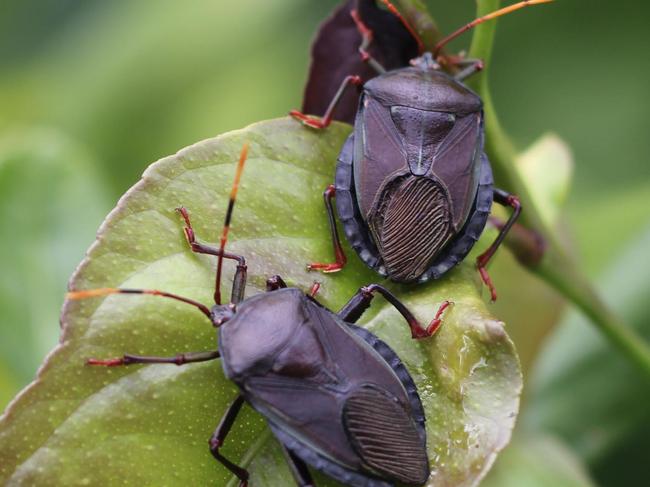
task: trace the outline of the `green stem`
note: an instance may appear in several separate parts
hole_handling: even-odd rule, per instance
[[[441,36],[437,26],[434,20],[429,13],[427,6],[420,0],[397,0],[394,2],[399,8],[400,13],[404,16],[417,32],[427,49],[432,49]]]
[[[547,247],[542,262],[530,269],[537,274],[561,293],[582,311],[622,353],[637,365],[650,378],[650,349],[643,339],[611,312],[598,296],[592,286],[565,251],[556,234],[544,221],[534,204],[527,187],[515,163],[517,153],[514,145],[500,124],[490,94],[486,69],[474,77],[472,85],[482,97],[484,103],[486,134],[486,151],[489,155],[496,181],[506,189],[515,193],[520,197],[523,209],[521,223],[541,234],[546,241]],[[471,45],[469,57],[483,59],[489,67],[496,24],[496,21],[488,21],[476,27]],[[477,16],[481,16],[499,8],[501,0],[477,0],[478,6]]]

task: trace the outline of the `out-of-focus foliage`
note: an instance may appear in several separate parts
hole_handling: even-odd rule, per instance
[[[593,485],[581,463],[569,449],[556,439],[544,436],[532,439],[523,437],[516,437],[508,447],[501,455],[497,464],[482,483],[482,487],[592,487]]]
[[[71,270],[78,264],[79,258],[93,240],[97,222],[110,209],[104,184],[99,178],[91,156],[56,130],[25,129],[6,132],[0,136],[0,234],[0,309],[0,397],[5,405],[18,388],[34,378],[35,367],[50,350],[58,337],[57,317]],[[12,387],[3,386],[4,380]]]
[[[317,25],[338,2],[334,0],[197,0],[192,2],[67,0],[54,2],[6,0],[0,20],[0,140],[14,139],[15,134],[47,134],[29,142],[11,182],[0,173],[0,183],[25,190],[17,214],[19,227],[1,225],[3,249],[2,282],[9,283],[0,296],[0,395],[3,406],[30,378],[57,336],[58,306],[62,301],[65,280],[85,250],[109,205],[101,192],[114,200],[133,184],[148,163],[198,140],[263,119],[279,116],[299,105],[308,63],[308,43]],[[576,256],[594,277],[610,266],[647,223],[650,182],[647,171],[649,104],[646,20],[650,14],[650,4],[636,0],[589,2],[562,0],[540,8],[529,9],[500,20],[490,73],[494,100],[505,127],[522,149],[550,129],[567,141],[575,157],[575,172],[564,223],[574,237]],[[642,420],[626,412],[633,405],[626,392],[610,411],[605,401],[597,414],[626,417],[626,430],[637,434],[617,434],[598,455],[568,440],[568,445],[586,458],[599,484],[619,485],[613,472],[630,471],[641,462],[631,452],[650,451]],[[512,303],[502,315],[515,327],[511,335],[525,337],[526,322],[538,320],[549,328],[556,317],[543,308],[559,309],[556,298],[540,294],[538,307],[516,305],[516,295],[536,295],[532,278],[521,280],[495,261],[495,279],[503,289],[495,314]],[[534,424],[552,425],[554,432],[567,434],[560,424],[572,424],[586,432],[588,417],[574,403],[561,401],[562,387],[548,387],[542,404],[545,420]],[[71,170],[89,183],[87,193],[66,191],[70,208],[58,212],[72,220],[43,227],[42,219],[57,207],[43,202],[48,190],[67,187],[60,177]],[[441,29],[446,33],[472,18],[475,1],[427,1]],[[638,272],[633,263],[618,282],[615,302],[625,302],[620,311],[633,307],[630,322],[647,323],[650,316],[628,273]],[[607,391],[610,383],[576,364],[555,370],[552,384],[577,384],[584,378]],[[32,270],[44,256],[31,248],[49,248],[52,228],[63,229],[67,244],[55,244],[65,252],[52,267],[41,265],[40,280]],[[557,347],[558,359],[578,354],[582,340],[570,340],[563,347],[552,341],[544,356]],[[538,338],[520,349],[522,361],[534,371]],[[40,168],[44,157],[61,161],[55,176]],[[604,366],[618,357],[604,344],[599,356]],[[629,365],[619,363],[613,380],[636,373]],[[469,46],[469,36],[454,41],[451,51]],[[535,393],[527,402],[532,414],[541,396]],[[647,245],[640,247],[638,260],[647,260]]]
[[[602,336],[595,331],[583,317],[572,312],[546,344],[531,382],[532,402],[525,420],[525,426],[555,432],[610,481],[625,485],[634,485],[643,477],[648,478],[647,454],[650,431],[650,385],[631,371],[623,358],[613,353]],[[650,303],[647,298],[650,293],[650,218],[646,217],[646,224],[640,237],[626,247],[622,255],[614,261],[602,280],[600,287],[602,294],[617,312],[638,329],[643,338],[650,340]]]

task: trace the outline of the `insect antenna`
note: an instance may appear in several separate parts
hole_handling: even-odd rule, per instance
[[[216,304],[221,304],[221,289],[220,291],[223,255],[230,227],[231,219],[241,176],[243,171],[244,164],[246,160],[248,151],[248,143],[244,143],[240,155],[231,191],[220,242],[220,249],[221,251],[218,257],[216,277],[214,298]]]
[[[210,311],[208,307],[194,300],[170,293],[162,291],[149,289],[132,289],[110,288],[100,288],[96,289],[75,291],[68,292],[66,295],[67,299],[76,300],[85,299],[89,298],[114,294],[142,294],[158,296],[169,298],[189,304],[197,308],[205,315],[211,319]]]
[[[433,57],[437,58],[442,48],[448,43],[465,32],[484,22],[507,14],[528,6],[552,2],[554,0],[525,0],[497,10],[476,19],[453,32],[438,42],[434,48]]]
[[[405,18],[400,13],[394,5],[388,0],[380,0],[392,14],[396,16],[408,31],[417,43],[418,47],[418,51],[419,55],[423,54],[425,50],[424,44],[420,37],[416,31]]]

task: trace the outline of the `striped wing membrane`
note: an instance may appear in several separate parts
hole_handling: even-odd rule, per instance
[[[413,419],[396,399],[385,392],[373,386],[363,386],[353,392],[344,405],[343,414],[344,423],[358,454],[371,469],[387,477],[409,485],[421,485],[425,483],[429,473],[425,442],[419,435]]]
[[[395,180],[384,190],[382,201],[369,220],[370,227],[387,271],[391,279],[402,282],[408,282],[416,279],[427,270],[434,258],[447,242],[453,233],[452,217],[447,196],[441,186],[432,179],[409,175]]]

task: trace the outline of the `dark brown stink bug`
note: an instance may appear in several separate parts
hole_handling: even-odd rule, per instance
[[[278,275],[267,280],[267,292],[244,299],[247,274],[245,257],[224,251],[237,185],[236,181],[232,192],[220,248],[213,248],[197,242],[186,209],[178,209],[185,221],[185,236],[194,252],[218,256],[214,306],[210,308],[191,299],[156,290],[118,289],[113,288],[71,292],[68,297],[75,299],[112,294],[147,294],[171,298],[194,306],[205,315],[217,330],[218,350],[161,357],[127,355],[113,359],[88,359],[89,365],[112,366],[165,363],[178,365],[221,359],[225,376],[238,385],[239,393],[224,415],[208,444],[214,457],[238,478],[240,487],[248,485],[249,472],[225,457],[222,451],[227,436],[245,401],[266,418],[271,429],[281,444],[297,484],[305,487],[314,485],[307,464],[348,485],[372,487],[388,487],[395,484],[417,486],[425,485],[430,472],[426,449],[425,416],[415,383],[394,351],[372,333],[354,324],[369,306],[375,292],[382,294],[406,319],[414,336],[428,336],[441,324],[439,317],[425,330],[398,299],[382,286],[374,284],[361,288],[338,313],[330,311],[313,299],[318,287],[314,286],[310,294],[288,287]],[[220,304],[220,270],[223,257],[238,262],[229,304]],[[243,151],[236,177],[237,182],[246,155]]]
[[[494,201],[512,208],[513,212],[490,247],[477,258],[477,267],[494,300],[497,294],[485,268],[520,213],[518,197],[493,187],[492,168],[484,151],[484,118],[482,99],[464,84],[463,80],[484,67],[481,61],[441,55],[441,50],[448,42],[477,24],[529,5],[544,3],[552,0],[529,0],[507,7],[475,20],[440,41],[432,53],[424,52],[423,45],[414,30],[387,0],[381,0],[395,14],[418,43],[420,56],[411,61],[411,66],[387,71],[367,52],[374,35],[360,17],[358,8],[361,1],[349,13],[363,39],[359,49],[363,60],[379,74],[363,84],[352,132],[339,154],[334,185],[329,185],[324,194],[330,225],[336,263],[310,263],[309,268],[332,273],[345,266],[346,258],[339,240],[331,200],[335,195],[338,213],[347,239],[364,263],[392,281],[406,283],[437,279],[465,258],[482,233]],[[350,84],[362,85],[360,76],[346,76],[322,120],[294,111],[290,114],[309,127],[321,129],[331,122],[336,105]],[[454,76],[442,69],[456,71]]]

